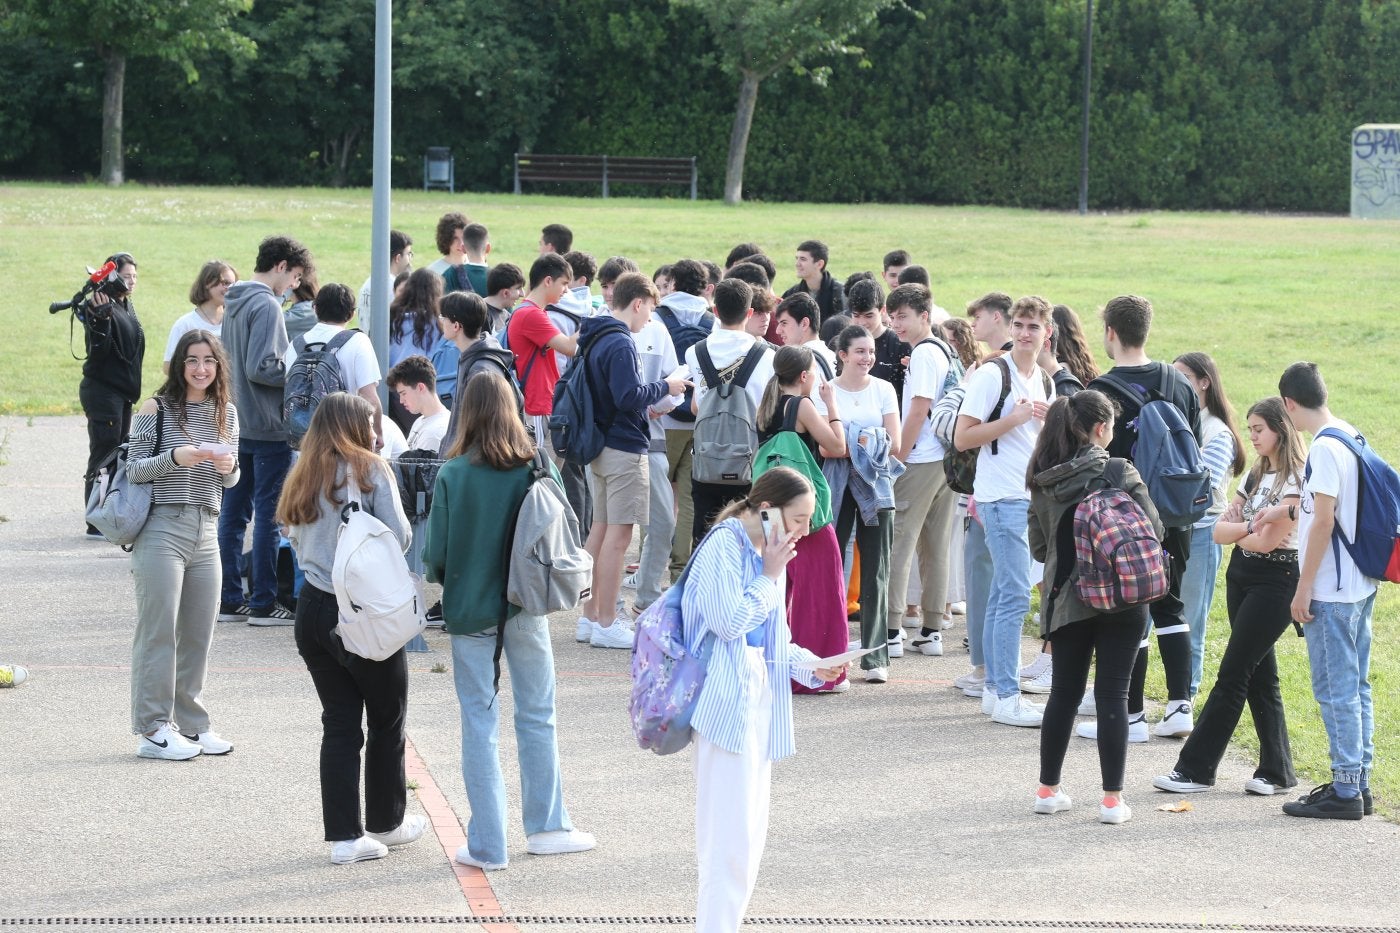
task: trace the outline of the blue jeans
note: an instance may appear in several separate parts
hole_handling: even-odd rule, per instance
[[[983,642],[986,614],[991,587],[993,570],[991,556],[986,543],[986,536],[981,520],[969,517],[964,546],[965,604],[965,614],[971,663],[975,667],[983,666],[985,662]]]
[[[1030,559],[1028,536],[1028,500],[1016,498],[977,504],[977,513],[982,526],[985,551],[990,558],[991,572],[982,632],[987,682],[993,684],[1000,698],[1016,696],[1020,693],[1019,675],[1021,638],[1024,621],[1030,605],[1029,591]]]
[[[242,581],[238,565],[250,516],[254,516],[250,567],[251,589],[247,604],[253,610],[265,610],[275,606],[277,590],[276,564],[280,533],[274,516],[283,483],[292,461],[292,450],[285,442],[239,439],[239,483],[225,491],[219,518],[218,537],[223,576],[221,602],[235,604],[244,603]]]
[[[1371,770],[1374,758],[1372,693],[1369,681],[1369,665],[1372,641],[1372,611],[1375,598],[1373,594],[1356,603],[1341,603],[1312,600],[1309,607],[1315,619],[1304,626],[1311,671],[1312,686],[1327,731],[1334,784],[1356,787]]]
[[[1192,699],[1196,696],[1203,675],[1204,649],[1209,611],[1212,604],[1223,548],[1212,540],[1213,526],[1192,528],[1190,551],[1181,583],[1181,594],[1186,620],[1190,628],[1191,667],[1189,695]]]
[[[573,828],[563,802],[561,773],[555,733],[555,688],[554,665],[546,618],[521,614],[507,622],[504,629],[504,655],[510,674],[525,835]],[[494,628],[476,635],[452,635],[454,681],[461,710],[462,770],[471,814],[466,832],[470,855],[484,862],[507,863],[505,792],[498,751],[498,702],[493,689],[493,658],[497,634]]]

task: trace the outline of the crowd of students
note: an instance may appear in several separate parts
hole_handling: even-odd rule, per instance
[[[885,684],[906,650],[942,657],[955,619],[965,618],[969,668],[951,683],[995,724],[1043,729],[1037,814],[1071,808],[1059,774],[1073,733],[1096,740],[1102,769],[1101,821],[1125,823],[1125,746],[1154,736],[1186,738],[1175,769],[1152,783],[1175,793],[1207,790],[1247,702],[1260,737],[1260,765],[1245,791],[1272,796],[1295,786],[1273,646],[1293,622],[1307,635],[1315,690],[1331,744],[1333,780],[1283,808],[1292,815],[1353,819],[1371,811],[1370,612],[1376,586],[1330,538],[1355,533],[1359,465],[1344,443],[1319,431],[1357,432],[1332,416],[1316,365],[1290,365],[1275,396],[1251,405],[1246,422],[1256,460],[1245,476],[1246,448],[1215,361],[1194,350],[1167,364],[1147,356],[1153,306],[1132,294],[1108,300],[1094,325],[1041,297],[986,293],[955,318],[934,302],[927,271],[898,249],[875,271],[834,279],[826,245],[813,239],[796,247],[797,284],[776,295],[777,265],[753,242],[737,245],[721,264],[685,258],[646,275],[625,256],[596,263],[560,224],[546,226],[529,268],[489,262],[488,229],[449,212],[435,231],[442,260],[414,271],[411,237],[391,233],[390,371],[382,376],[369,337],[347,325],[370,297],[333,282],[316,287],[310,251],[286,236],[264,239],[246,282],[224,261],[205,264],[168,342],[166,383],[146,402],[124,379],[144,344],[128,296],[108,332],[90,334],[83,393],[95,463],[127,433],[130,405],[142,404],[130,431],[133,479],[153,483],[153,514],[133,553],[139,612],[133,663],[133,723],[141,756],[174,759],[229,752],[200,699],[215,620],[291,626],[323,706],[322,798],[333,861],[375,858],[423,833],[422,819],[404,815],[402,764],[408,673],[402,652],[381,663],[349,655],[333,634],[337,607],[329,576],[340,507],[350,495],[392,527],[444,591],[430,616],[451,634],[471,824],[458,861],[491,870],[508,864],[494,697],[502,653],[511,669],[529,851],[548,854],[592,848],[592,837],[573,828],[565,808],[554,731],[553,662],[546,620],[507,605],[504,575],[480,554],[503,554],[537,446],[553,459],[594,567],[575,638],[599,649],[631,649],[636,619],[693,563],[684,607],[725,645],[697,715],[702,928],[733,929],[751,892],[767,820],[767,762],[792,752],[791,692],[848,692],[848,666],[791,667],[858,648],[863,682]],[[1065,587],[1076,561],[1064,518],[1092,491],[1120,488],[1141,508],[1168,559],[1169,584],[1159,600],[1103,613]],[[1211,480],[1206,514],[1185,524],[1162,514],[1133,465],[1139,415],[1149,400],[1169,403],[1189,427]],[[334,355],[344,390],[321,399],[296,457],[284,416],[286,374],[315,345]],[[553,449],[556,386],[571,367],[582,367],[602,450],[586,464]],[[386,461],[410,450],[444,461],[417,542]],[[1225,599],[1232,632],[1210,696],[1198,711],[1205,631],[1224,545],[1232,544]],[[1153,627],[1168,688],[1164,713],[1149,726],[1144,688]],[[278,553],[285,534],[305,580],[292,606],[278,602]],[[770,469],[758,451],[792,433],[799,469]],[[1037,590],[1042,652],[1023,666],[1020,642]],[[362,712],[369,717],[362,821],[359,772]],[[1112,369],[1097,370],[1087,333],[1100,332]],[[309,300],[315,321],[294,323],[289,299]],[[748,813],[742,840],[726,828],[729,811]],[[623,567],[636,530],[643,536],[637,565]],[[392,389],[390,411],[380,411],[380,378]],[[122,253],[118,271],[135,279],[135,261]]]

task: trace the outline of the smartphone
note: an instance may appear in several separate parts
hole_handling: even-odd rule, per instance
[[[775,527],[780,530],[780,534],[786,532],[781,510],[776,508],[760,509],[759,515],[765,541],[772,541]]]

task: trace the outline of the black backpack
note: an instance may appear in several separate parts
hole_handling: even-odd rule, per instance
[[[283,415],[290,447],[298,449],[316,409],[326,395],[347,390],[336,352],[359,331],[347,329],[337,334],[329,341],[308,343],[303,334],[292,341],[298,355],[287,372],[284,387]]]
[[[972,494],[979,454],[985,450],[991,455],[998,455],[998,442],[994,439],[989,445],[959,451],[954,445],[948,449],[942,462],[946,480],[950,488],[959,493]],[[998,356],[989,361],[988,365],[995,365],[1001,370],[1001,389],[997,403],[984,423],[989,423],[1000,418],[1011,389],[1010,367],[1011,363],[1007,356]],[[1037,365],[1048,400],[1053,400],[1053,384],[1049,375]]]

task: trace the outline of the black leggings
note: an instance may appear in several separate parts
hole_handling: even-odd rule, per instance
[[[1094,689],[1098,719],[1097,738],[1103,789],[1114,793],[1123,789],[1128,729],[1128,686],[1147,617],[1146,607],[1136,607],[1116,613],[1101,615],[1063,626],[1048,637],[1054,648],[1052,688],[1041,725],[1040,782],[1048,786],[1058,785],[1077,710],[1088,680],[1090,661],[1098,657]]]
[[[1166,529],[1162,543],[1163,549],[1169,557],[1169,593],[1150,605],[1151,627],[1157,630],[1157,639],[1167,686],[1168,700],[1190,699],[1191,657],[1190,632],[1181,595],[1182,578],[1190,552],[1192,528]],[[1129,692],[1129,710],[1133,713],[1143,712],[1145,703],[1145,683],[1148,665],[1147,639],[1150,633],[1145,620],[1140,646],[1132,674]]]

